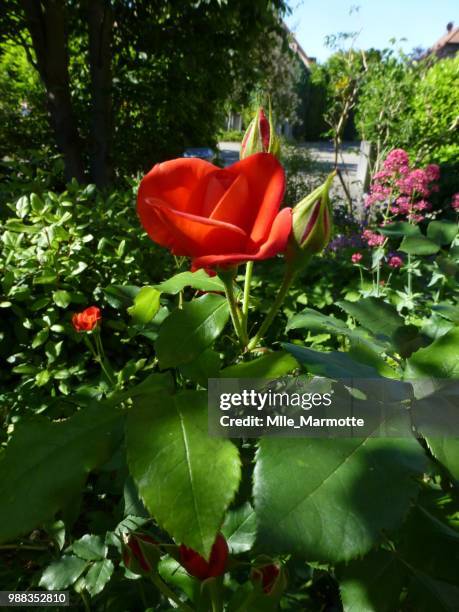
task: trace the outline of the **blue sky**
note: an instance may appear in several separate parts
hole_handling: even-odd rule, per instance
[[[332,52],[324,44],[325,36],[342,32],[361,31],[356,46],[364,48],[388,48],[390,38],[406,38],[407,42],[398,42],[397,47],[409,51],[418,46],[426,48],[433,44],[446,30],[446,24],[453,20],[459,26],[459,0],[289,0],[293,12],[286,20],[287,24],[296,35],[299,42],[307,54],[323,62]],[[354,11],[350,14],[351,7],[359,7],[358,11]]]

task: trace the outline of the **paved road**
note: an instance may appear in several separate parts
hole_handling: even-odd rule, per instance
[[[351,196],[357,200],[361,200],[362,188],[360,182],[356,182],[356,175],[359,157],[359,149],[360,143],[356,142],[347,142],[343,144],[339,159],[338,165]],[[315,171],[322,172],[329,172],[334,166],[334,150],[332,142],[307,142],[297,145],[307,149],[310,153],[312,159],[315,163]],[[221,157],[225,167],[239,160],[240,143],[234,142],[220,142],[218,145]],[[334,191],[337,195],[344,196],[342,185],[337,177],[334,182]]]

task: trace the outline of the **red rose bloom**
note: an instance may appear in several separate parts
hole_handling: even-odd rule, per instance
[[[98,323],[101,319],[101,312],[99,308],[95,306],[92,306],[87,308],[83,311],[79,313],[75,313],[72,317],[72,322],[73,326],[77,332],[92,331],[96,327]]]
[[[216,577],[225,573],[228,556],[228,546],[224,537],[220,533],[216,539],[211,551],[209,561],[207,561],[194,550],[183,545],[181,545],[179,549],[181,565],[187,570],[189,574],[201,580],[204,580],[211,577]]]
[[[253,571],[253,579],[257,580],[261,580],[263,590],[266,594],[270,593],[274,586],[280,573],[280,569],[277,565],[273,564],[269,564],[258,568]]]
[[[248,261],[267,259],[285,250],[292,223],[290,208],[279,210],[285,187],[285,175],[282,167],[274,156],[266,153],[259,153],[250,156],[225,169],[221,169],[205,161],[196,158],[171,160],[154,166],[141,182],[138,193],[137,208],[141,223],[152,240],[170,249],[175,255],[192,257],[192,269],[223,267]]]

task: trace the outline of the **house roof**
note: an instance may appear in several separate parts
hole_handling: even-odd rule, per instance
[[[315,58],[308,56],[297,40],[293,33],[283,21],[283,26],[288,34],[289,40],[289,45],[291,50],[295,53],[305,66],[306,68],[310,69],[315,62]]]
[[[442,49],[447,45],[459,45],[459,26],[450,28],[452,29],[446,32],[432,47],[429,51],[436,53]]]

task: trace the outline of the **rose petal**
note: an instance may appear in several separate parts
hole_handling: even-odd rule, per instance
[[[155,165],[142,180],[139,187],[137,202],[139,214],[143,224],[145,213],[145,198],[157,198],[166,202],[176,209],[186,212],[199,212],[190,208],[190,194],[207,176],[216,172],[216,168],[213,164],[197,158],[188,159],[180,158]]]
[[[248,189],[250,196],[250,201],[245,211],[247,227],[252,228],[250,236],[254,242],[258,243],[265,240],[269,233],[280,206],[285,190],[285,174],[281,165],[273,155],[265,153],[257,153],[238,162],[230,167],[232,173],[241,174],[247,179]]]
[[[156,215],[159,223],[153,224],[150,236],[157,242],[172,249],[175,254],[190,256],[211,251],[219,254],[231,252],[236,248],[243,248],[248,241],[248,236],[243,230],[231,224],[187,213],[173,209],[163,202],[149,198],[148,203]]]
[[[192,262],[192,271],[202,268],[213,268],[217,266],[225,266],[244,262],[252,260],[261,260],[270,258],[285,251],[290,234],[292,225],[292,208],[284,208],[278,214],[275,219],[268,237],[266,241],[258,247],[253,243],[251,245],[257,249],[250,253],[233,253],[217,255],[205,255],[194,258]]]

